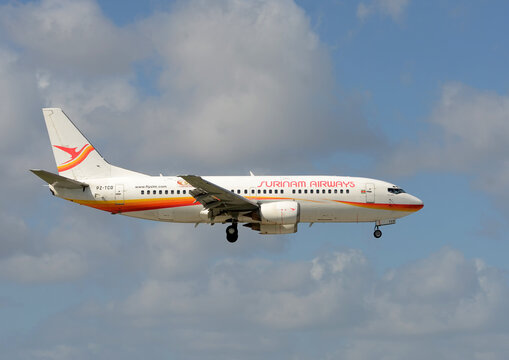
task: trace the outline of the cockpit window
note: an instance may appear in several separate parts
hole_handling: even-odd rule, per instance
[[[403,189],[395,187],[391,188],[388,188],[388,192],[391,193],[396,194],[405,193],[405,191]]]

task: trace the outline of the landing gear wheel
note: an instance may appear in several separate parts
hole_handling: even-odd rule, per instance
[[[378,239],[379,238],[382,236],[382,231],[377,228],[374,232],[374,237]]]
[[[226,237],[228,242],[233,243],[237,241],[238,237],[238,230],[236,225],[231,225],[226,228]]]

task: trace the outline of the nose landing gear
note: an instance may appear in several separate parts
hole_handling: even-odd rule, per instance
[[[382,231],[378,228],[381,226],[387,225],[391,225],[396,223],[396,220],[394,219],[385,219],[381,220],[376,220],[374,229],[375,229],[373,234],[375,238],[379,239],[382,235]]]

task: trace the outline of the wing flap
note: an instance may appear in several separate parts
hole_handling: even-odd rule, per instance
[[[61,176],[44,170],[32,169],[30,171],[49,184],[55,187],[65,188],[72,189],[83,189],[89,186],[88,184]]]
[[[250,200],[206,180],[199,176],[193,175],[181,175],[180,177],[186,181],[196,189],[190,191],[191,195],[207,209],[219,209],[226,212],[234,212],[253,211],[258,209],[258,205]]]

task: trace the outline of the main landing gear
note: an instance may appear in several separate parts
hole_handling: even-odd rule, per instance
[[[379,225],[375,225],[374,236],[374,237],[378,239],[379,238],[382,236],[382,232],[379,228]]]
[[[226,237],[228,242],[233,243],[237,241],[238,237],[238,233],[237,222],[234,222],[234,223],[226,228]]]

